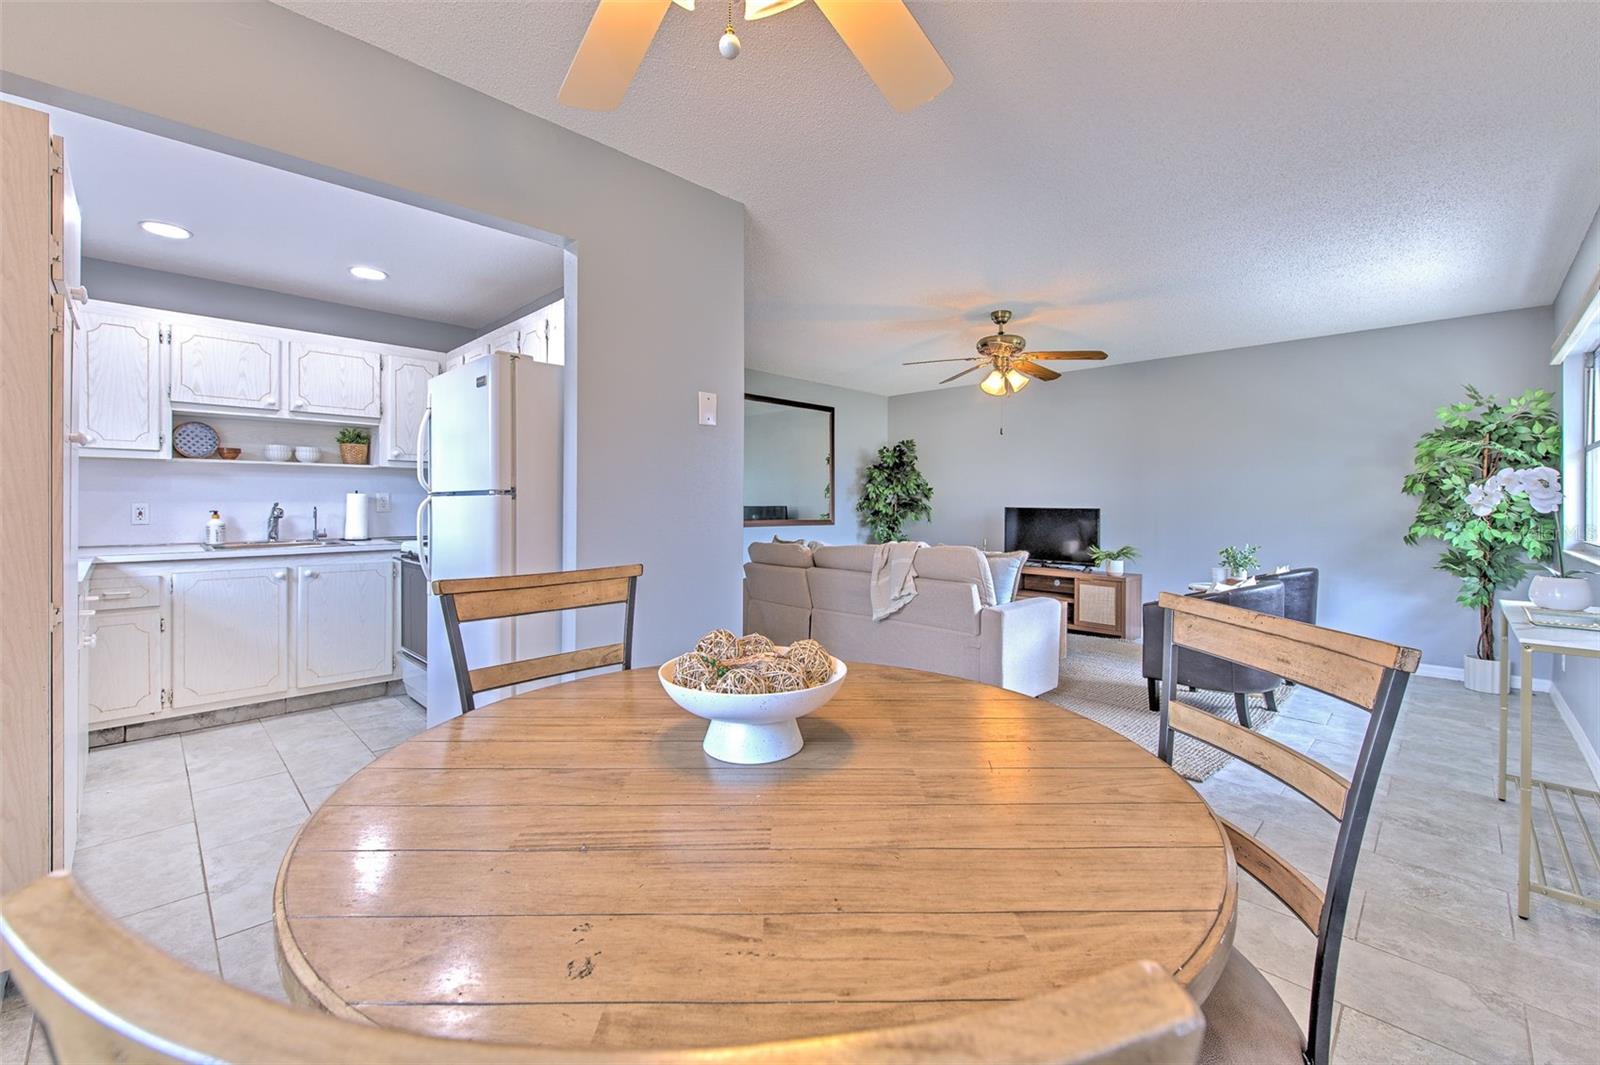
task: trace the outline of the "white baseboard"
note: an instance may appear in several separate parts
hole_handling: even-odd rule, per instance
[[[1592,775],[1596,781],[1600,781],[1600,755],[1587,735],[1581,728],[1572,709],[1557,686],[1550,689],[1552,701],[1564,723],[1570,732]]]
[[[1418,666],[1417,675],[1449,680],[1462,681],[1464,677],[1464,669],[1457,667],[1448,667],[1425,663]],[[1533,683],[1533,691],[1538,692],[1553,692],[1551,679],[1535,677]],[[1521,690],[1521,675],[1514,675],[1511,679],[1512,690]]]

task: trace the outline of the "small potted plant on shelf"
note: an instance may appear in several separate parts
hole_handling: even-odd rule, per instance
[[[344,427],[339,430],[336,438],[339,446],[342,464],[369,464],[370,431],[355,427]]]
[[[1106,549],[1093,545],[1089,550],[1094,564],[1103,566],[1106,573],[1113,576],[1123,576],[1126,561],[1138,558],[1137,549],[1130,545],[1124,545],[1113,549]]]
[[[1226,576],[1236,581],[1242,581],[1248,579],[1252,570],[1259,566],[1260,545],[1246,543],[1241,546],[1228,546],[1220,549],[1218,555],[1220,564],[1226,572]]]

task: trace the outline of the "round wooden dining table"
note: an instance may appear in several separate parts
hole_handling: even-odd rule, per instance
[[[344,1016],[428,1033],[561,1047],[634,1048],[696,1047],[829,1034],[946,1017],[1031,997],[1137,959],[1154,960],[1203,1001],[1229,956],[1235,913],[1235,863],[1218,821],[1193,788],[1162,762],[1106,727],[1045,702],[950,676],[855,663],[837,697],[800,723],[806,745],[787,761],[755,767],[720,764],[700,749],[706,724],[670,702],[653,670],[607,673],[499,701],[416,735],[355,774],[310,817],[283,860],[274,896],[280,970],[290,999]]]

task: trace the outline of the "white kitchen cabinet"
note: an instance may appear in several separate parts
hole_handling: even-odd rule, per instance
[[[440,364],[434,361],[406,356],[385,355],[384,362],[383,420],[379,436],[380,452],[377,459],[384,465],[414,464],[417,459],[418,430],[427,405],[428,381],[440,371]]]
[[[104,314],[85,310],[79,313],[82,326],[76,346],[74,376],[76,428],[87,439],[83,446],[88,450],[142,452],[156,456],[165,451],[166,419],[164,407],[162,324],[157,318]]]
[[[164,697],[168,684],[168,657],[166,653],[163,611],[157,608],[115,611],[97,610],[91,618],[82,648],[87,672],[87,726],[94,729],[121,722],[159,716],[164,708]]]
[[[395,595],[398,563],[391,558],[323,563],[298,566],[296,630],[296,688],[308,689],[389,678],[396,668]]]
[[[289,411],[293,414],[314,414],[376,421],[382,412],[381,355],[373,350],[311,342],[292,341],[289,345]]]
[[[170,342],[171,399],[173,403],[258,410],[278,410],[281,406],[281,341],[270,334],[249,332],[213,323],[179,323],[171,327]]]
[[[221,703],[244,703],[283,696],[289,688],[289,570],[281,565],[243,568],[208,568],[176,572],[172,578],[172,706],[178,708]]]

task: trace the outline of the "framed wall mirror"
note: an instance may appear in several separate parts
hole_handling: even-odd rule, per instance
[[[834,407],[757,395],[745,394],[745,443],[743,497],[745,526],[828,525],[834,524]]]

